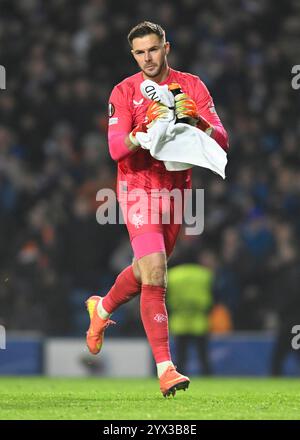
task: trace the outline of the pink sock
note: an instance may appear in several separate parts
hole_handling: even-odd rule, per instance
[[[115,283],[107,294],[103,299],[102,304],[103,308],[109,313],[111,313],[115,310],[122,304],[130,300],[134,296],[140,292],[141,286],[137,281],[134,275],[132,266],[130,265],[121,272],[116,279]]]
[[[164,287],[148,285],[143,284],[142,287],[140,304],[141,316],[145,331],[156,363],[158,363],[171,360],[169,344],[168,325],[168,317],[165,302],[165,296],[166,290]]]

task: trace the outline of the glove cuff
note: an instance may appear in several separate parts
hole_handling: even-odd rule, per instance
[[[206,119],[200,116],[198,119],[197,125],[196,125],[198,129],[199,129],[204,132],[210,137],[213,131],[213,125],[209,123]]]
[[[130,132],[129,135],[129,139],[132,144],[138,147],[138,146],[142,145],[140,143],[132,132]]]
[[[205,131],[205,133],[209,136],[211,136],[213,131],[213,126],[208,127]]]

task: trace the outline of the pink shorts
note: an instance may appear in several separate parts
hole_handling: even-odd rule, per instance
[[[169,195],[163,196],[155,194],[140,194],[136,193],[134,200],[128,198],[127,194],[123,193],[119,195],[119,201],[125,223],[127,227],[135,258],[138,259],[146,255],[157,252],[165,252],[168,257],[171,254],[174,248],[181,226],[183,219],[184,202],[183,201],[183,191],[178,189],[177,194],[178,198],[169,197]]]

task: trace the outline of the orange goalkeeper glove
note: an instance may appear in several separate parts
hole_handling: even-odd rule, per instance
[[[174,115],[174,111],[160,102],[152,101],[147,110],[146,116],[147,120],[147,124],[151,124],[153,122],[157,120],[164,121],[169,121],[173,119]]]
[[[213,126],[203,117],[198,114],[198,110],[195,101],[186,94],[182,92],[180,84],[175,83],[169,84],[169,89],[173,93],[175,102],[175,114],[178,122],[186,122],[198,128],[203,131],[210,136],[213,130]]]
[[[196,120],[198,119],[198,112],[196,104],[187,94],[183,93],[179,93],[174,97],[175,101],[175,113],[178,120],[186,118],[192,118]]]
[[[206,133],[207,135],[211,136],[213,129],[213,127],[205,118],[198,114],[198,110],[195,102],[189,96],[184,93],[175,95],[175,113],[179,123],[181,119],[189,118],[189,123],[195,126]]]

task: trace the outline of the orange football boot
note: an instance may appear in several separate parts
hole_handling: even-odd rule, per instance
[[[108,318],[107,319],[103,319],[98,315],[97,311],[97,307],[100,300],[102,300],[102,297],[96,296],[92,296],[85,302],[90,318],[90,325],[86,336],[86,340],[89,351],[93,354],[98,354],[102,347],[104,336],[104,332],[107,327],[112,324],[117,324]]]
[[[185,391],[189,386],[190,381],[189,378],[177,372],[175,366],[170,365],[162,375],[159,379],[160,383],[160,389],[164,397],[171,395],[175,396],[177,390],[183,389]]]

